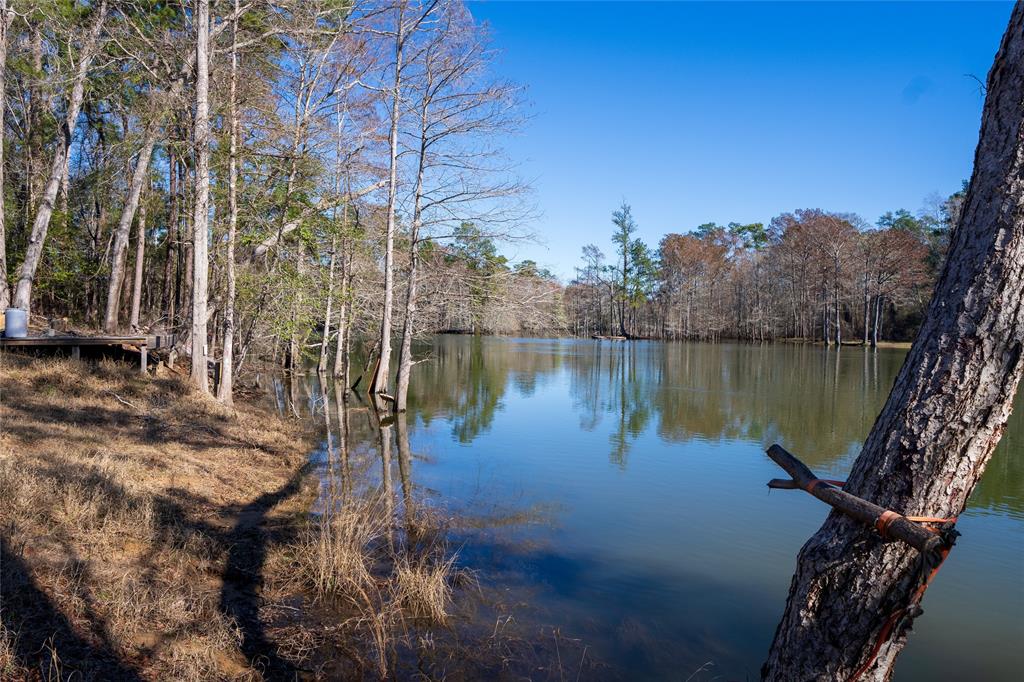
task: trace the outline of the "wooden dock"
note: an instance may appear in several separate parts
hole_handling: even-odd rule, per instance
[[[174,343],[174,335],[95,336],[48,335],[9,338],[0,336],[0,350],[12,347],[37,348],[70,348],[72,358],[79,359],[81,347],[112,346],[132,346],[140,351],[140,372],[145,373],[148,368],[148,353],[150,349],[170,348]]]

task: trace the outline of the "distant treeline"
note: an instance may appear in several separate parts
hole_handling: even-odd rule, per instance
[[[577,335],[607,334],[674,339],[717,340],[725,338],[761,341],[791,338],[830,343],[910,339],[917,329],[945,254],[950,230],[958,222],[963,191],[935,201],[916,216],[903,209],[884,214],[873,227],[856,215],[807,208],[777,216],[767,224],[704,224],[686,234],[667,234],[655,252],[633,234],[637,228],[627,204],[613,214],[616,256],[610,264],[595,245],[583,247],[583,262],[564,294],[569,331]]]

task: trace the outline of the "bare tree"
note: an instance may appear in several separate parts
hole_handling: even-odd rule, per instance
[[[1024,5],[1017,3],[990,73],[975,163],[960,222],[951,239],[950,250],[922,326],[885,405],[847,479],[846,490],[900,514],[950,518],[962,512],[1002,434],[1024,366],[1024,186],[1018,181],[1024,171],[1024,26]],[[767,680],[888,680],[907,638],[914,596],[927,569],[915,551],[900,543],[886,543],[875,531],[835,512],[801,550],[784,613],[761,677]]]
[[[380,330],[379,359],[369,385],[369,393],[386,393],[390,369],[394,276],[394,244],[398,182],[398,134],[401,111],[401,96],[404,49],[408,31],[404,19],[406,0],[398,0],[394,9],[396,15],[394,37],[394,73],[391,93],[389,143],[389,171],[387,201],[385,247],[383,303]]]
[[[411,145],[415,160],[406,280],[406,292],[396,385],[395,410],[406,410],[412,360],[412,342],[415,330],[419,259],[419,251],[424,240],[435,236],[423,233],[423,228],[447,223],[455,214],[463,221],[510,216],[499,211],[500,201],[521,193],[521,186],[505,179],[502,167],[493,163],[495,152],[484,140],[515,129],[519,122],[515,114],[518,87],[486,78],[486,68],[490,56],[482,33],[459,1],[452,0],[439,4],[439,18],[418,43],[408,89],[412,107]]]

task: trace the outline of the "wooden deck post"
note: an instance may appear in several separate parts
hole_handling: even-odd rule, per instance
[[[140,369],[141,373],[145,375],[147,373],[148,355],[148,347],[145,343],[140,346]]]
[[[76,360],[80,360],[80,346],[74,345],[71,350],[72,350],[72,359]]]

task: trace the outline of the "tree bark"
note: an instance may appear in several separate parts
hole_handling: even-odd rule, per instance
[[[954,517],[961,512],[1002,434],[1023,368],[1024,318],[1024,114],[1024,5],[1016,4],[989,77],[974,170],[960,222],[951,239],[950,250],[921,329],[845,486],[847,492],[904,515]],[[889,616],[906,605],[918,582],[918,556],[901,544],[883,542],[870,528],[834,512],[801,550],[787,605],[761,676],[767,680],[848,680],[864,665],[862,680],[889,680],[897,656],[905,645],[908,627],[898,627],[873,661],[870,654]]]
[[[207,340],[208,252],[208,215],[210,180],[209,175],[209,35],[210,31],[209,0],[197,0],[195,21],[196,25],[196,81],[195,90],[196,112],[194,124],[194,143],[196,148],[195,201],[193,224],[192,312],[191,333],[191,380],[202,393],[209,393],[206,350]]]
[[[229,95],[229,167],[228,190],[228,238],[225,268],[226,290],[220,380],[217,390],[217,399],[222,403],[229,406],[233,405],[233,352],[235,325],[236,275],[235,270],[235,247],[238,217],[237,195],[238,173],[238,151],[239,121],[237,97],[237,81],[238,65],[237,44],[239,0],[234,0]]]
[[[85,84],[89,69],[98,50],[99,38],[106,20],[108,7],[107,0],[101,0],[79,54],[79,60],[67,106],[67,115],[59,130],[59,137],[54,154],[49,175],[37,210],[15,292],[13,305],[29,312],[34,278],[42,257],[43,247],[59,189],[63,178],[69,150],[83,101]]]
[[[132,296],[132,304],[130,316],[130,327],[133,332],[138,332],[139,326],[144,268],[146,232],[146,207],[143,202],[139,207],[138,214],[138,220]]]

